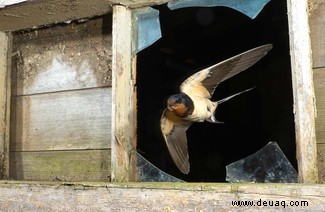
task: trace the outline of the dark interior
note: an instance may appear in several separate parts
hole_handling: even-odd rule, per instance
[[[139,53],[137,61],[138,123],[138,140],[137,149],[145,158],[162,170],[174,176],[189,182],[225,182],[226,171],[225,166],[257,151],[271,141],[277,142],[284,153],[295,168],[297,167],[295,155],[295,137],[292,89],[290,68],[289,43],[286,4],[285,0],[271,0],[256,18],[252,19],[232,9],[224,7],[188,8],[171,11],[165,4],[154,8],[160,11],[162,38],[152,45]],[[273,49],[260,61],[251,68],[219,85],[214,93],[213,100],[218,100],[243,90],[256,86],[253,90],[220,105],[217,110],[217,118],[225,124],[197,123],[193,124],[187,132],[191,170],[188,175],[182,174],[173,163],[170,157],[161,134],[159,124],[161,114],[166,106],[166,99],[171,95],[179,92],[179,86],[188,76],[208,66],[255,47],[269,43],[273,43]]]

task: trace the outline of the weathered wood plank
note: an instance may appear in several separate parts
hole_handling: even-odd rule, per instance
[[[111,27],[104,29],[100,26],[104,24],[102,19],[98,19],[85,24],[75,26],[75,24],[54,27],[14,34],[13,47],[15,54],[13,58],[12,82],[13,86],[12,91],[13,95],[26,95],[38,93],[50,92],[88,88],[107,86],[111,86],[111,74],[112,40]],[[109,24],[111,24],[111,20],[108,20]]]
[[[324,183],[325,181],[325,91],[325,64],[324,60],[325,54],[325,40],[323,35],[325,34],[325,0],[314,0],[309,2],[309,15],[310,30],[312,49],[313,66],[314,68],[313,72],[315,92],[316,99],[317,115],[315,124],[316,128],[317,150],[318,162],[318,172],[319,182]]]
[[[263,210],[264,211],[323,211],[325,204],[325,185],[280,184],[194,184],[190,183],[174,184],[176,183],[150,184],[145,183],[137,184],[115,184],[99,183],[91,184],[69,183],[69,185],[59,184],[22,183],[12,182],[0,182],[0,210],[5,211],[9,210],[48,211],[152,211],[255,211]],[[253,206],[232,206],[233,201],[252,201]],[[298,204],[295,206],[290,206],[290,204]],[[266,201],[266,206],[262,205]]]
[[[308,1],[309,3],[309,11],[310,17],[309,15],[310,31],[312,49],[313,67],[316,68],[325,67],[325,41],[324,37],[325,31],[325,1],[323,0],[311,0],[313,1]]]
[[[151,6],[158,5],[166,3],[173,1],[174,0],[136,0],[138,1],[130,0],[111,0],[113,4],[123,5],[129,8],[138,8],[147,6]]]
[[[321,183],[325,183],[325,144],[319,144],[317,145],[318,159],[318,166],[319,182]]]
[[[13,151],[28,151],[51,150],[84,149],[98,149],[110,147],[111,131],[111,88],[99,88],[92,89],[62,92],[28,96],[17,97],[13,97],[12,105],[11,145],[10,149]]]
[[[136,140],[136,107],[135,68],[134,66],[135,56],[132,52],[133,29],[132,24],[132,11],[123,6],[113,6],[113,46],[112,50],[113,54],[112,67],[113,72],[112,83],[113,97],[112,106],[113,110],[112,125],[112,165],[112,180],[126,182],[131,181],[135,181],[136,173],[136,162],[135,158]]]
[[[0,179],[8,178],[9,172],[9,159],[10,127],[10,120],[11,86],[11,50],[12,36],[6,33],[0,32]]]
[[[24,4],[20,4],[5,8],[0,10],[0,31],[15,31],[23,29],[36,28],[41,26],[48,25],[75,20],[94,17],[109,13],[112,11],[111,2],[110,0],[94,0],[90,1],[86,0],[70,1],[54,0],[52,1],[35,1],[31,3]]]
[[[316,130],[316,135],[317,143],[320,143],[325,144],[325,68],[319,68],[313,70],[313,74],[315,90],[316,102],[317,112],[317,116],[315,120]]]
[[[109,148],[108,150],[60,151],[34,152],[10,152],[10,179],[21,180],[57,181],[110,181],[111,165],[111,152]]]
[[[112,12],[112,5],[124,5],[130,8],[136,8],[161,4],[169,2],[172,0],[136,0],[138,1],[130,0],[100,0],[86,1],[88,0],[70,1],[54,0],[50,2],[46,1],[35,1],[31,3],[27,3],[15,5],[0,9],[0,31],[15,31],[25,29],[35,28],[43,26],[47,26],[52,24],[66,22],[73,20],[77,20],[94,17],[106,14]]]
[[[112,20],[112,13],[102,16],[90,19],[86,19],[81,22],[72,21],[71,23],[67,22],[66,24],[59,24],[48,27],[25,31],[20,31],[14,32],[13,42],[27,42],[31,40],[39,39],[43,39],[44,37],[65,36],[69,36],[70,34],[83,33],[89,33],[88,36],[93,36],[99,33],[97,32],[91,32],[93,31],[102,30],[100,34],[111,34]]]
[[[287,0],[288,15],[291,61],[294,104],[295,123],[297,156],[299,179],[300,182],[313,183],[317,182],[318,175],[317,172],[317,155],[316,146],[315,123],[315,116],[316,112],[315,107],[315,98],[313,80],[311,57],[311,49],[308,19],[308,8],[307,1],[303,1]]]

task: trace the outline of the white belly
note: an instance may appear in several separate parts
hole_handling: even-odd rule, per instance
[[[202,122],[204,121],[212,115],[213,115],[215,110],[217,106],[217,103],[215,102],[210,101],[210,99],[199,97],[201,96],[190,96],[194,103],[194,110],[192,114],[185,119],[196,122]]]

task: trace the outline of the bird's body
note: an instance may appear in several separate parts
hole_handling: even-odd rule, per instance
[[[202,122],[208,119],[212,116],[213,116],[217,106],[217,102],[213,102],[208,99],[199,97],[197,96],[193,96],[193,100],[195,103],[195,109],[193,115],[187,119],[187,120],[195,122]]]
[[[189,96],[192,100],[194,104],[194,109],[192,114],[187,116],[188,117],[184,117],[185,120],[195,122],[201,122],[206,121],[212,117],[213,116],[214,118],[214,113],[217,107],[218,102],[212,102],[211,100],[201,96],[193,94],[188,94]]]
[[[249,89],[231,96],[219,101],[211,101],[211,98],[218,84],[232,77],[245,70],[254,64],[265,55],[272,47],[272,45],[268,44],[250,50],[202,70],[188,77],[180,86],[180,93],[170,96],[167,101],[167,108],[163,113],[160,124],[162,133],[167,145],[170,154],[174,162],[181,172],[188,174],[190,169],[188,152],[187,147],[187,143],[186,130],[190,127],[193,122],[199,122],[208,121],[214,123],[221,123],[215,119],[215,112],[218,105],[219,104],[251,89]]]

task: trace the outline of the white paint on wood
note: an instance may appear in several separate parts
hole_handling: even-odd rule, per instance
[[[101,149],[110,147],[111,111],[111,88],[99,88],[93,89],[53,93],[38,95],[15,97],[13,99],[12,118],[11,139],[11,151],[24,151],[57,150],[80,149]]]
[[[135,57],[132,53],[133,30],[132,21],[132,10],[125,7],[117,5],[113,7],[113,46],[112,50],[113,54],[112,63],[112,87],[113,91],[112,114],[114,114],[112,117],[112,180],[126,182],[131,181],[135,181],[136,173],[136,162],[135,158],[136,144],[136,102],[135,71],[134,63]]]
[[[71,65],[67,63],[62,59],[62,55],[58,55],[53,58],[51,63],[46,69],[46,70],[39,73],[35,78],[32,85],[28,89],[28,93],[41,93],[54,91],[61,90],[66,90],[79,89],[87,87],[97,87],[97,80],[92,69],[87,60],[83,60],[81,64],[75,64]]]
[[[16,33],[14,36],[14,47],[15,54],[13,58],[13,95],[17,96],[22,95],[80,89],[98,87],[111,86],[111,61],[112,53],[111,49],[112,41],[111,28],[105,24],[103,18],[98,18],[87,23],[75,26],[74,24],[62,26],[56,26],[24,33]],[[108,31],[103,34],[103,30]]]
[[[289,28],[291,62],[292,72],[292,77],[294,100],[294,108],[295,120],[297,157],[299,178],[299,182],[313,183],[317,182],[317,154],[316,147],[315,124],[315,117],[316,111],[312,69],[311,56],[311,48],[309,32],[308,15],[308,7],[307,0],[302,0],[298,1],[294,0],[287,0]]]

